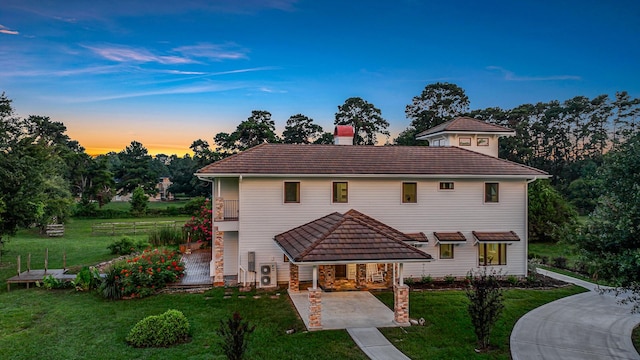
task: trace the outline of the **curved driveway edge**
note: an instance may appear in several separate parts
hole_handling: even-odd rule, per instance
[[[542,274],[585,287],[591,291],[561,299],[544,305],[531,311],[517,321],[510,338],[510,347],[513,360],[542,359],[579,359],[583,360],[598,359],[629,359],[640,360],[640,356],[632,344],[631,335],[633,328],[640,323],[640,314],[630,314],[631,306],[618,304],[616,297],[610,293],[600,294],[594,284],[539,269]]]

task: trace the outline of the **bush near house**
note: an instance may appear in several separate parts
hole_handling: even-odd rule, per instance
[[[121,297],[137,298],[151,295],[160,289],[165,287],[169,283],[174,282],[184,275],[184,265],[181,261],[181,255],[175,251],[154,249],[145,251],[140,255],[128,260],[124,263],[115,264],[108,273],[102,288],[104,296],[111,299],[117,299]]]

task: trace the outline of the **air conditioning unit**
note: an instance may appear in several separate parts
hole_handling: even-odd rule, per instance
[[[277,286],[277,272],[276,263],[264,263],[260,265],[260,287],[273,287]]]

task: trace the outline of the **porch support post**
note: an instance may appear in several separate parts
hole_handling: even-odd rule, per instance
[[[299,266],[290,262],[289,265],[290,276],[289,277],[289,289],[287,289],[291,292],[298,292],[299,290]]]
[[[312,278],[312,289],[316,289],[318,288],[317,283],[318,285],[318,267],[317,265],[313,265]]]
[[[356,263],[356,285],[359,287],[366,287],[367,273],[366,264],[362,264],[358,263],[357,265]]]
[[[308,289],[309,293],[309,330],[318,330],[322,329],[321,314],[322,310],[321,297],[322,290],[315,287]],[[314,275],[316,272],[316,268],[314,265]]]
[[[214,234],[213,259],[213,269],[212,273],[213,277],[213,285],[216,287],[224,286],[224,232],[217,230],[217,226],[214,229]]]
[[[394,285],[394,322],[401,326],[409,326],[409,287],[406,285]]]
[[[404,286],[403,273],[403,263],[399,263],[399,286]]]

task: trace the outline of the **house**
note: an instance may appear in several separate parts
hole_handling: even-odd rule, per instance
[[[419,134],[417,138],[428,140],[432,146],[352,146],[353,128],[342,126],[335,127],[335,145],[263,144],[211,164],[198,171],[197,177],[212,183],[214,200],[214,241],[211,270],[214,285],[221,285],[230,280],[266,287],[287,282],[291,291],[298,291],[302,283],[311,282],[310,301],[315,301],[315,289],[335,290],[351,286],[355,288],[395,287],[399,313],[405,307],[403,278],[466,276],[470,270],[488,267],[499,269],[505,274],[524,276],[527,271],[527,187],[530,182],[550,176],[543,171],[498,158],[498,138],[514,135],[514,131],[474,119],[461,117]],[[398,322],[406,320],[400,313]]]

